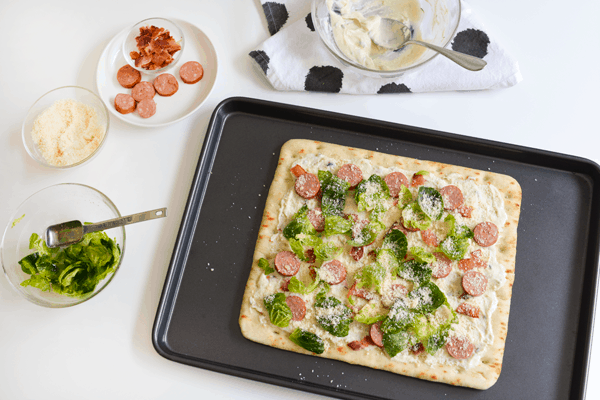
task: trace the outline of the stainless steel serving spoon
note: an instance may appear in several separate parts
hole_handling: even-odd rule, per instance
[[[45,236],[45,240],[48,247],[51,248],[62,246],[66,246],[77,243],[82,240],[83,236],[88,233],[109,229],[125,225],[166,217],[167,208],[162,208],[117,218],[97,223],[84,225],[80,221],[76,220],[66,222],[50,226],[46,229]]]
[[[408,44],[414,44],[424,46],[441,54],[463,67],[472,71],[478,71],[484,68],[487,64],[485,61],[479,58],[462,53],[450,50],[428,43],[411,39],[411,32],[409,28],[401,22],[397,20],[386,18],[381,18],[380,22],[369,31],[369,35],[372,41],[378,46],[393,50],[397,50]]]

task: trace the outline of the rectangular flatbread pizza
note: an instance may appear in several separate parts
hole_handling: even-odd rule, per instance
[[[268,195],[239,319],[242,335],[253,341],[282,349],[346,362],[428,380],[481,389],[490,388],[499,377],[507,332],[512,286],[514,281],[517,231],[521,199],[520,184],[510,176],[309,140],[290,140],[282,146],[279,163]]]

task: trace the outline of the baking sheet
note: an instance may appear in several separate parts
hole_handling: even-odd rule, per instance
[[[530,398],[535,399],[583,399],[585,394],[598,275],[600,204],[600,167],[589,160],[527,148],[440,132],[253,99],[232,98],[224,101],[214,111],[192,185],[154,324],[153,343],[158,353],[174,361],[250,379],[344,399],[438,399],[442,397],[472,399]],[[516,273],[502,372],[497,383],[487,392],[421,380],[336,361],[284,351],[252,342],[242,336],[238,323],[239,312],[265,202],[283,143],[292,138],[312,139],[410,157],[458,165],[510,175],[519,181],[523,191],[521,215],[518,229]]]

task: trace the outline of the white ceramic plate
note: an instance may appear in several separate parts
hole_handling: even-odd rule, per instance
[[[143,127],[156,127],[168,125],[184,119],[200,108],[211,92],[216,81],[218,65],[217,54],[213,45],[204,32],[195,26],[184,21],[176,20],[182,29],[185,37],[186,44],[178,64],[168,72],[175,76],[179,84],[179,90],[173,95],[169,97],[163,97],[157,94],[153,97],[157,105],[155,115],[146,119],[140,117],[136,111],[128,114],[122,114],[116,111],[114,104],[115,96],[119,93],[131,94],[131,89],[123,88],[117,81],[117,71],[127,63],[122,54],[122,43],[128,34],[130,27],[128,27],[113,38],[103,51],[97,67],[96,80],[99,95],[113,115],[126,122]],[[202,64],[204,71],[204,76],[200,81],[194,84],[187,84],[182,81],[179,75],[179,67],[188,61],[196,61]],[[142,81],[152,81],[154,77],[142,73]]]

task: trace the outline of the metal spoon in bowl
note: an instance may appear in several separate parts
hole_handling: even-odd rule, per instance
[[[386,18],[381,18],[379,23],[372,28],[368,33],[372,41],[378,46],[393,50],[397,50],[408,44],[415,44],[424,46],[441,54],[463,67],[472,71],[478,71],[484,68],[487,64],[485,61],[479,58],[462,53],[450,50],[424,42],[416,40],[411,40],[411,32],[409,28],[401,22],[397,20]]]
[[[62,246],[66,246],[77,243],[82,240],[85,234],[92,232],[100,231],[121,226],[145,221],[158,218],[166,217],[167,208],[162,208],[117,218],[97,223],[84,225],[80,221],[76,220],[66,222],[50,226],[46,229],[45,238],[47,246],[51,248]]]

